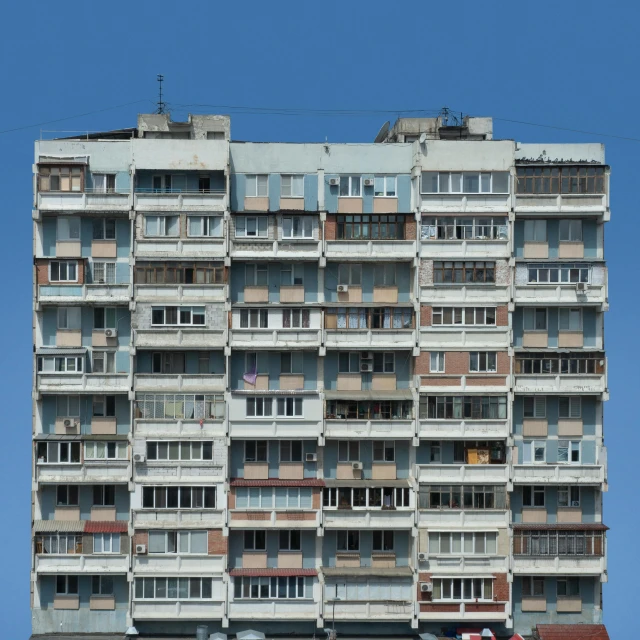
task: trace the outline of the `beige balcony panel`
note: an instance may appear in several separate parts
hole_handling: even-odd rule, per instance
[[[267,212],[269,209],[269,201],[268,197],[245,197],[244,202],[244,209],[249,212],[254,211]]]
[[[305,208],[304,202],[304,198],[284,198],[280,197],[280,209],[284,211],[289,211],[298,210],[303,211]]]
[[[546,437],[548,432],[548,421],[545,419],[541,419],[525,418],[523,421],[523,436],[528,437]]]
[[[291,552],[278,552],[278,569],[301,569],[303,566],[303,561],[302,552],[296,551]]]
[[[398,209],[398,202],[397,198],[378,197],[374,197],[373,206],[373,210],[374,214],[397,213]]]
[[[574,436],[581,437],[583,434],[583,421],[580,419],[558,419],[558,437],[565,437]]]
[[[526,596],[522,598],[521,604],[523,612],[546,612],[547,606],[546,597],[526,597]]]
[[[560,331],[558,335],[558,347],[575,347],[582,348],[584,340],[583,333],[582,331]]]
[[[373,462],[372,465],[372,479],[377,480],[395,480],[397,477],[396,463]]]
[[[92,347],[117,347],[117,337],[107,337],[105,334],[105,330],[94,330],[92,333]]]
[[[279,382],[280,384],[280,390],[292,390],[290,391],[300,390],[304,389],[304,376],[300,374],[281,374]]]
[[[561,613],[580,613],[582,610],[582,602],[580,596],[571,596],[569,597],[558,597],[557,602],[557,611]]]
[[[80,423],[80,419],[77,417],[67,417],[69,418],[61,417],[57,417],[55,423],[55,435],[79,435],[81,426]],[[64,424],[66,420],[70,421],[72,426],[68,427]]]
[[[280,287],[280,303],[304,303],[304,287],[301,285],[296,285],[290,286],[286,285]]]
[[[244,383],[244,389],[247,390],[265,390],[265,391],[269,389],[269,376],[265,374],[256,376],[256,381],[255,385],[251,385],[250,383],[245,380]]]
[[[268,303],[268,286],[244,286],[244,303]]]
[[[338,298],[338,302],[345,303],[362,303],[362,290],[361,286],[348,285],[348,291],[344,292],[338,292],[337,296]]]
[[[558,258],[577,258],[582,259],[584,256],[584,246],[582,242],[559,242],[558,251]]]
[[[371,565],[374,568],[394,568],[396,565],[396,560],[395,553],[381,552],[372,552]]]
[[[92,258],[117,258],[117,248],[115,240],[92,240],[91,252]]]
[[[548,244],[545,242],[525,242],[524,247],[524,258],[548,258]]]
[[[358,470],[354,470],[351,462],[338,462],[336,470],[336,478],[339,480],[344,480],[361,479],[362,475],[362,471]]]
[[[548,334],[545,332],[523,332],[523,347],[547,348],[548,344]]]
[[[98,596],[92,595],[90,598],[90,610],[115,610],[115,596]]]
[[[338,391],[360,391],[362,388],[362,378],[361,374],[357,373],[349,374],[344,373],[340,373],[337,377],[337,382],[336,387]]]
[[[244,462],[244,478],[248,480],[265,480],[269,478],[269,466],[267,462]]]
[[[56,347],[82,347],[82,335],[80,329],[68,330],[64,330],[58,329],[56,335]]]
[[[532,523],[545,524],[547,521],[547,511],[543,508],[539,508],[523,507],[522,512],[522,523]]]
[[[360,567],[360,553],[353,553],[337,552],[335,558],[335,566],[340,568],[351,567]]]
[[[79,506],[55,506],[54,518],[55,520],[70,521],[80,521],[80,510]]]
[[[280,462],[279,469],[279,479],[295,480],[299,480],[304,478],[304,466],[302,462]]]
[[[92,417],[91,424],[91,431],[92,435],[116,435],[117,431],[117,423],[115,417]]]
[[[557,519],[558,523],[582,523],[582,511],[580,507],[557,507]]]
[[[81,257],[81,241],[57,241],[56,244],[56,258],[73,257]]]
[[[374,286],[373,293],[373,303],[387,303],[394,304],[398,302],[398,290],[397,286]]]
[[[115,507],[108,506],[104,507],[100,506],[92,506],[91,508],[90,517],[91,521],[107,521],[112,522],[116,521],[116,511]]]
[[[396,374],[373,374],[372,376],[371,389],[374,391],[385,391],[396,390],[397,386]]]
[[[258,552],[244,551],[242,558],[243,569],[267,569],[267,552]]]
[[[361,214],[363,211],[363,202],[362,198],[356,197],[338,197],[338,213],[344,213]]]
[[[75,610],[79,609],[79,595],[60,595],[58,594],[54,596],[54,609],[61,610]]]

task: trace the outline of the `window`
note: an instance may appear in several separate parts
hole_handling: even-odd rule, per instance
[[[546,418],[546,396],[527,396],[523,398],[523,414],[525,418]]]
[[[37,455],[38,463],[57,464],[80,464],[80,442],[37,442]]]
[[[301,551],[301,541],[300,530],[297,530],[288,530],[280,531],[279,538],[279,551]]]
[[[373,540],[372,548],[374,552],[390,552],[394,551],[394,530],[374,530],[372,534]]]
[[[284,440],[280,442],[280,462],[303,462],[303,445],[302,441],[296,440]]]
[[[266,530],[246,530],[244,533],[244,551],[266,551]]]
[[[235,236],[238,238],[268,238],[268,216],[258,216],[254,217],[244,216],[235,216]]]
[[[580,488],[577,486],[562,486],[557,488],[558,506],[561,507],[580,507],[581,502],[580,499]]]
[[[453,463],[464,464],[466,463],[466,445],[465,441],[453,441]]]
[[[559,418],[564,419],[577,419],[581,418],[581,398],[577,395],[572,397],[561,397],[558,399],[559,407]]]
[[[470,359],[469,372],[497,372],[497,356],[496,352],[469,352]]]
[[[92,354],[92,373],[98,374],[115,373],[115,351],[96,351],[94,350]]]
[[[83,553],[82,535],[53,533],[55,534],[48,534],[35,536],[35,554],[79,554]]]
[[[80,241],[80,218],[76,217],[59,217],[57,220],[57,241]]]
[[[338,462],[355,462],[360,460],[360,442],[356,440],[342,440],[338,442]]]
[[[81,327],[81,309],[78,307],[58,307],[57,314],[57,328],[61,330],[79,330]]]
[[[84,446],[84,455],[85,461],[94,460],[125,460],[128,456],[128,445],[126,441],[85,441]]]
[[[272,403],[272,398],[268,397],[263,398],[261,397],[250,397],[246,399],[246,413],[247,417],[271,417],[273,412]]]
[[[313,237],[313,218],[310,216],[285,216],[282,221],[283,227],[282,234],[283,238],[291,239],[294,238],[306,238],[308,239]]]
[[[39,191],[50,191],[81,192],[83,189],[83,183],[84,171],[82,166],[66,166],[44,167],[42,165],[39,169]]]
[[[160,460],[169,460],[204,461],[213,459],[213,441],[172,441],[147,441],[146,446],[147,459],[151,461]]]
[[[75,374],[82,373],[83,369],[83,356],[38,356],[38,373],[52,373],[61,374],[59,373]]]
[[[244,462],[268,462],[268,441],[264,440],[259,440],[257,441],[245,441],[245,453]]]
[[[210,193],[211,189],[211,180],[210,176],[203,175],[198,177],[198,191],[201,193]]]
[[[116,397],[112,395],[107,396],[97,395],[92,397],[92,415],[95,417],[116,417]]]
[[[56,577],[56,595],[78,595],[78,576],[72,575],[58,575]]]
[[[590,279],[590,269],[589,265],[583,264],[559,264],[555,263],[547,264],[539,264],[528,264],[528,282],[539,284],[575,284],[580,282],[589,283]]]
[[[437,372],[444,373],[445,369],[445,352],[430,352],[430,372]]]
[[[116,284],[116,262],[93,261],[92,266],[92,280],[94,284]]]
[[[57,485],[56,494],[56,506],[79,506],[79,489],[78,485]]]
[[[268,197],[268,175],[246,175],[246,197]]]
[[[450,216],[432,217],[423,216],[421,223],[421,240],[425,241],[430,240],[508,240],[508,228],[507,219],[503,217],[454,217]]]
[[[342,197],[361,197],[361,176],[340,176],[340,182],[339,195]]]
[[[151,354],[152,358],[152,373],[157,374],[182,374],[186,373],[185,352],[154,352]]]
[[[383,286],[396,286],[396,263],[381,263],[377,262],[374,267],[374,287]]]
[[[301,286],[304,282],[304,265],[300,264],[289,264],[285,263],[281,265],[280,282],[281,286]]]
[[[93,553],[111,553],[116,554],[120,553],[120,549],[121,533],[97,533],[93,535]]]
[[[524,238],[525,242],[532,242],[547,243],[547,237],[546,220],[524,220]]]
[[[604,556],[604,535],[603,531],[585,530],[574,531],[561,529],[544,531],[532,529],[514,531],[514,555],[543,556],[551,557],[574,556]]]
[[[523,492],[523,507],[545,507],[545,488],[538,486],[524,486],[522,490]]]
[[[489,325],[494,326],[496,323],[496,307],[432,307],[432,325]]]
[[[177,185],[183,181],[180,179],[185,177],[181,175],[163,174],[152,176],[152,193],[178,193],[182,191]]]
[[[509,172],[422,172],[421,194],[438,193],[509,193]]]
[[[93,316],[93,329],[99,330],[108,329],[117,329],[116,313],[116,309],[114,308],[94,307]]]
[[[271,601],[277,599],[302,599],[306,597],[305,591],[306,579],[303,577],[261,577],[254,576],[250,577],[234,577],[234,599],[265,599]],[[311,588],[309,588],[309,597],[311,597]]]
[[[442,533],[433,532],[429,534],[429,553],[439,555],[495,555],[497,552],[497,533],[493,532],[440,532]]]
[[[277,398],[277,417],[301,417],[303,414],[303,398]]]
[[[420,399],[420,419],[470,420],[507,419],[507,405],[506,396],[423,396]]]
[[[410,329],[413,325],[413,313],[411,309],[407,308],[378,307],[370,310],[360,308],[338,309],[338,328],[347,325],[347,312],[349,321],[349,328],[365,328],[369,327],[374,330],[387,329]],[[359,322],[355,319],[359,317]],[[345,320],[341,322],[342,318]]]
[[[338,267],[338,284],[340,285],[361,286],[362,280],[362,265],[358,264],[340,264]]]
[[[419,508],[424,509],[496,509],[505,510],[507,503],[506,487],[502,486],[480,485],[443,485],[425,486],[421,485],[419,489]]]
[[[522,576],[522,595],[525,597],[545,597],[545,577]]]
[[[268,270],[267,265],[263,263],[264,264],[245,264],[245,286],[268,286]]]
[[[437,601],[489,601],[493,600],[493,579],[489,578],[438,578],[433,580],[433,585],[432,600]]]
[[[582,220],[559,220],[559,240],[562,242],[582,242],[583,238],[582,224]]]
[[[434,284],[495,283],[495,262],[434,261],[433,265],[434,271]]]
[[[76,417],[80,417],[80,397],[75,395],[71,396],[57,396],[56,401],[56,417],[64,417],[62,418]]]
[[[392,374],[395,373],[395,353],[391,352],[385,352],[381,353],[375,352],[373,360],[373,373],[388,373]]]
[[[150,600],[154,599],[182,601],[187,600],[212,600],[212,578],[206,577],[179,578],[175,577],[151,577],[149,578],[134,578],[134,596],[136,600]]]
[[[155,215],[145,215],[145,237],[177,237],[179,234],[179,216],[173,215],[165,215],[161,216]]]
[[[312,496],[310,488],[264,487],[238,487],[236,490],[236,508],[241,509],[310,509],[312,505]]]
[[[442,459],[442,446],[440,441],[431,441],[429,444],[429,459],[430,463],[440,463]]]
[[[101,218],[99,219],[94,219],[92,226],[92,238],[95,240],[116,240],[116,223],[115,219],[109,219]]]
[[[580,464],[581,459],[581,441],[558,440],[558,463]]]
[[[521,166],[516,168],[516,194],[558,194],[562,193],[585,194],[601,194],[605,192],[605,168],[601,166],[577,166]]]
[[[604,373],[605,360],[603,354],[578,352],[560,355],[545,353],[517,353],[515,360],[515,374],[567,374],[571,375],[588,374],[600,374]]]
[[[338,369],[339,373],[360,373],[361,369],[360,360],[361,355],[360,352],[339,352],[338,357]]]
[[[379,197],[396,197],[396,176],[375,176],[374,181],[374,196]]]
[[[77,282],[78,276],[77,261],[68,261],[54,260],[50,262],[49,269],[49,278],[50,282]]]
[[[223,284],[225,280],[225,268],[221,262],[188,262],[184,263],[171,261],[162,263],[148,262],[139,262],[134,269],[135,284]]]
[[[523,463],[546,463],[546,441],[542,440],[535,440],[531,441],[523,441]]]
[[[557,587],[557,597],[573,597],[580,596],[580,578],[576,577],[569,577],[565,578],[558,578],[556,583]]]
[[[216,420],[223,419],[225,414],[225,403],[223,395],[186,394],[136,394],[135,417],[139,419],[174,420],[195,420],[212,419]]]
[[[216,488],[211,486],[204,487],[200,486],[144,486],[142,498],[143,502],[142,507],[154,509],[216,509]]]
[[[558,310],[559,314],[559,331],[582,331],[582,309],[578,308],[562,308]]]
[[[309,309],[284,309],[282,312],[282,324],[283,328],[301,328],[306,329],[310,328],[310,313]]]
[[[523,323],[524,331],[547,331],[547,308],[523,308]]]
[[[205,216],[187,216],[187,233],[188,237],[216,237],[221,238],[223,235],[223,216]]]
[[[373,441],[373,462],[395,462],[395,442],[392,440],[383,440],[379,441]]]
[[[115,497],[116,489],[115,485],[93,485],[93,506],[115,506]]]
[[[399,419],[408,420],[413,419],[413,401],[394,401],[390,400],[382,401],[360,401],[338,400],[327,400],[326,405],[326,419],[361,420],[395,420]]]
[[[152,326],[205,326],[205,306],[197,307],[176,306],[158,307],[154,306],[152,309],[152,315],[151,322]]]
[[[358,552],[360,549],[360,544],[359,531],[349,530],[338,530],[336,535],[337,543],[336,548],[338,552]]]
[[[149,531],[149,547],[148,549],[150,554],[208,554],[207,545],[208,535],[207,531],[184,531]]]
[[[337,215],[337,240],[405,240],[405,223],[408,216],[401,214],[368,214],[364,215]]]
[[[282,198],[302,198],[304,195],[304,175],[281,175],[281,192],[280,194]]]
[[[240,328],[268,328],[268,309],[242,309],[240,312]]]

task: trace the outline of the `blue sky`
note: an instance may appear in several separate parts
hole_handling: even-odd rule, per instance
[[[605,318],[611,397],[605,412],[610,491],[605,501],[604,520],[609,526],[609,583],[604,586],[605,619],[612,638],[622,637],[632,624],[632,599],[638,574],[636,486],[640,430],[631,400],[638,391],[637,340],[638,287],[632,266],[640,228],[633,200],[639,181],[633,168],[640,154],[640,125],[632,112],[638,101],[639,3],[579,1],[522,3],[506,2],[390,2],[345,0],[321,2],[223,2],[194,0],[183,4],[161,0],[49,3],[26,0],[6,4],[0,24],[1,131],[138,101],[133,105],[47,125],[0,134],[0,181],[4,219],[5,310],[3,321],[5,375],[0,390],[3,395],[5,438],[0,453],[5,524],[1,530],[5,580],[0,581],[0,597],[4,612],[0,636],[24,640],[29,635],[31,311],[31,203],[33,144],[41,129],[94,130],[135,126],[137,112],[149,112],[157,95],[156,73],[164,73],[166,98],[180,120],[188,113],[187,104],[355,110],[388,110],[392,113],[344,117],[231,114],[234,139],[300,141],[372,141],[381,124],[398,110],[451,108],[471,115],[494,116],[495,136],[529,142],[605,142],[607,161],[612,167],[612,219],[606,230],[611,310]],[[512,120],[596,133],[589,134],[518,124]],[[191,107],[192,112],[215,112],[213,108]],[[625,140],[599,134],[635,138]]]

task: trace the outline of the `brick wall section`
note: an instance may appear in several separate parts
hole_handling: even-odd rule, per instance
[[[494,586],[494,600],[501,602],[509,602],[509,585],[507,579],[507,574],[495,573],[491,575],[495,577],[493,588]]]
[[[508,306],[498,306],[496,312],[496,326],[508,326]]]
[[[50,260],[36,260],[36,280],[37,284],[42,285],[50,284],[49,279],[49,264]],[[70,283],[64,282],[53,284],[67,285],[65,284],[74,285],[84,284],[85,264],[84,260],[78,260],[77,263],[78,278],[77,282]]]
[[[468,351],[449,351],[445,353],[445,374],[452,375],[464,375],[470,373],[469,369],[470,357]],[[415,369],[417,375],[429,375],[430,352],[422,351],[415,361]],[[497,351],[497,374],[506,374],[510,373],[509,353],[505,351]]]
[[[420,314],[420,326],[427,327],[432,325],[432,306],[426,305],[421,305]],[[505,304],[501,306],[497,306],[496,311],[496,326],[508,326],[508,308]],[[458,325],[450,328],[458,330],[464,329]]]
[[[415,240],[417,231],[417,224],[415,220],[410,216],[406,216],[405,220],[405,240]]]
[[[312,509],[316,509],[314,510],[320,509],[321,505],[321,490],[313,487],[312,492]]]
[[[426,327],[431,326],[432,322],[432,307],[427,305],[421,305],[420,310],[420,326]]]
[[[327,215],[325,223],[325,240],[335,240],[337,231],[337,220],[335,215]]]
[[[235,509],[236,503],[236,492],[235,488],[231,488],[228,494],[227,495],[227,508],[230,509]]]
[[[132,546],[131,550],[132,554],[135,554],[135,549],[137,544],[143,544],[147,545],[148,550],[148,531],[136,531],[132,537]]]
[[[224,537],[220,528],[215,530],[209,530],[208,535],[208,555],[226,555],[228,552],[228,537]]]

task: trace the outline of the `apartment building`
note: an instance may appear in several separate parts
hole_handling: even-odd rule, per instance
[[[403,636],[487,628],[497,637],[530,636],[538,624],[601,624],[607,536],[601,505],[607,484],[602,405],[608,396],[603,317],[608,306],[603,224],[609,219],[609,171],[601,144],[527,144],[494,139],[491,118],[469,118],[453,127],[442,119],[401,119],[369,144],[232,143],[227,116],[192,116],[184,123],[157,114],[139,116],[136,128],[36,143],[34,166],[34,347],[31,607],[34,634],[108,633],[194,637],[197,627],[232,635],[252,627],[273,636],[322,634]]]

